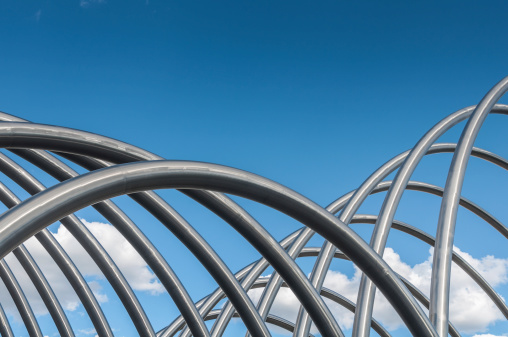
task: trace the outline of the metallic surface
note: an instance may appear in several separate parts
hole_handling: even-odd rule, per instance
[[[458,207],[462,206],[483,220],[508,240],[508,228],[483,208],[460,195],[469,158],[474,156],[507,170],[508,161],[494,153],[472,146],[488,113],[508,114],[508,106],[495,104],[508,89],[508,77],[494,87],[478,105],[460,110],[443,119],[426,133],[413,148],[389,160],[364,181],[356,190],[346,194],[324,208],[286,187],[254,174],[225,166],[189,161],[169,161],[145,150],[107,137],[62,127],[32,123],[0,112],[0,146],[11,152],[10,157],[0,152],[0,173],[33,196],[22,201],[5,184],[0,182],[0,200],[9,210],[0,216],[0,258],[13,253],[41,297],[60,335],[73,337],[74,330],[51,285],[23,242],[33,236],[40,242],[75,291],[99,336],[113,336],[113,332],[95,296],[72,260],[46,227],[60,220],[99,268],[117,295],[140,336],[168,337],[178,334],[182,336],[218,337],[224,334],[233,317],[240,317],[247,328],[247,335],[267,337],[271,335],[267,323],[283,328],[300,337],[310,336],[312,322],[322,336],[345,336],[323,298],[330,300],[354,313],[353,336],[367,337],[372,329],[384,337],[391,336],[372,315],[376,287],[384,294],[414,336],[461,336],[449,320],[450,270],[453,261],[485,292],[507,319],[508,307],[484,277],[452,249]],[[170,324],[156,333],[149,318],[128,281],[104,248],[85,225],[72,213],[88,206],[92,207],[111,223],[143,259],[171,297],[181,316],[167,318]],[[217,290],[195,303],[169,262],[123,210],[109,199],[126,194],[167,228],[197,259],[218,284]],[[199,232],[163,198],[153,189],[176,189],[222,219],[260,253],[260,259],[234,274]],[[435,247],[430,300],[417,288],[392,270],[382,259],[389,233],[392,228]],[[442,198],[436,238],[422,230],[396,220],[395,215],[405,190],[429,193]],[[224,193],[250,199],[286,214],[304,226],[279,242],[250,214]],[[356,303],[322,286],[333,258],[348,259],[360,269],[363,273]],[[44,335],[20,284],[3,259],[0,263],[0,276],[16,306],[30,336]],[[454,153],[444,188],[410,179],[424,156],[441,153]],[[289,287],[301,305],[296,321],[291,322],[270,312],[281,287]],[[356,214],[369,195],[387,191],[379,215]],[[46,189],[36,177],[15,160],[19,156],[60,182]],[[467,120],[458,144],[435,142],[451,128]],[[347,226],[354,224],[374,224],[374,229],[369,245]],[[13,336],[10,320],[0,303],[0,335]],[[297,257],[317,257],[309,279],[296,262]],[[257,306],[253,304],[247,292],[258,287],[263,290]],[[316,233],[325,239],[321,248],[306,246]],[[93,172],[79,175],[69,162]],[[262,273],[271,266],[274,271],[269,278],[261,278]],[[204,322],[208,320],[214,320],[210,332]],[[392,173],[396,173],[392,181],[384,180]],[[429,309],[428,317],[418,302]],[[225,304],[218,309],[219,302],[225,298]]]

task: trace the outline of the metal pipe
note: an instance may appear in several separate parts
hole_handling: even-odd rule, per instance
[[[208,330],[187,291],[165,259],[155,247],[124,212],[110,200],[107,200],[96,204],[92,206],[113,225],[114,225],[145,261],[153,271],[166,289],[187,322],[194,336],[204,337],[209,336]],[[65,164],[46,152],[38,150],[19,150],[12,150],[12,152],[37,166],[60,181],[64,181],[79,175]]]
[[[12,251],[30,278],[36,288],[53,320],[61,336],[75,337],[75,336],[72,328],[63,309],[48,282],[32,257],[24,245],[21,245]]]
[[[458,207],[466,168],[476,137],[485,119],[501,96],[508,90],[508,77],[505,77],[488,92],[478,105],[468,121],[462,133],[452,160],[444,190],[444,194],[439,215],[431,283],[431,302],[429,314],[431,321],[435,326],[438,334],[442,337],[446,337],[449,306],[449,295],[451,260],[455,227]]]
[[[417,143],[411,150],[404,162],[398,170],[391,186],[385,198],[379,214],[378,221],[372,234],[371,241],[371,245],[376,252],[382,255],[386,244],[391,224],[405,188],[412,174],[423,157],[434,142],[451,128],[460,122],[470,117],[474,110],[472,106],[458,111],[445,118],[428,131]],[[368,337],[369,333],[369,322],[372,310],[375,293],[375,288],[369,279],[362,275],[361,286],[358,295],[359,311],[355,318],[353,331],[353,335],[360,337]],[[508,110],[505,106],[495,106],[495,113],[507,114]]]
[[[154,161],[145,163],[135,163],[117,166],[89,173],[53,187],[31,198],[15,208],[5,213],[0,219],[5,225],[0,227],[0,255],[3,255],[36,231],[40,227],[61,213],[67,213],[106,198],[125,193],[131,193],[145,189],[169,187],[184,189],[201,189],[216,190],[250,198],[265,204],[291,216],[315,230],[339,247],[365,272],[375,280],[378,286],[399,314],[412,333],[418,336],[436,336],[433,328],[419,306],[387,264],[365,244],[361,238],[328,212],[297,193],[264,178],[242,171],[217,165],[192,162],[166,161]],[[29,210],[35,203],[39,203],[36,212]],[[5,123],[17,124],[14,128],[23,127],[25,123]],[[46,205],[51,197],[51,209]],[[81,184],[79,188],[75,188],[75,184]]]
[[[40,295],[54,321],[57,328],[62,336],[74,336],[74,333],[65,313],[54,293],[51,287],[36,263],[24,245],[21,245],[12,251],[30,278]],[[19,203],[20,201],[4,184],[0,182],[0,201],[10,208]]]
[[[132,289],[123,275],[109,255],[99,242],[77,217],[71,214],[66,217],[59,220],[77,240],[94,261],[108,280],[119,297],[132,320],[139,334],[147,337],[156,335],[147,316]],[[0,152],[0,171],[5,174],[17,183],[28,192],[33,195],[44,191],[44,186],[24,169],[5,155]]]
[[[19,284],[4,259],[0,260],[0,277],[3,281],[15,304],[27,329],[28,332],[31,337],[43,337],[40,327],[34,315],[30,305],[27,300]]]
[[[0,335],[3,337],[14,337],[10,324],[7,318],[4,310],[2,306],[0,304]]]
[[[235,203],[217,192],[194,191],[189,192],[206,207],[214,211],[225,219],[254,245],[275,267],[273,286],[267,286],[263,295],[265,306],[261,303],[260,315],[253,311],[244,290],[230,272],[221,270],[221,262],[217,255],[213,262],[202,261],[206,255],[207,243],[200,241],[201,237],[197,233],[197,239],[188,235],[196,233],[176,212],[153,192],[141,192],[133,197],[158,218],[179,237],[204,264],[212,275],[226,278],[218,284],[229,286],[233,302],[245,306],[239,311],[246,322],[247,327],[256,330],[255,337],[260,332],[265,335],[267,331],[262,318],[263,313],[268,310],[282,281],[278,272],[282,271],[284,277],[301,302],[317,319],[316,324],[323,335],[341,334],[340,329],[317,293],[321,289],[324,273],[328,268],[331,255],[335,255],[335,248],[332,243],[326,241],[317,260],[311,279],[312,285],[305,279],[301,279],[301,273],[293,260],[298,253],[313,234],[312,228],[322,226],[321,231],[332,237],[338,233],[321,225],[328,220],[320,208],[297,195],[275,188],[269,183],[265,187],[260,180],[245,182],[246,176],[231,174],[222,172],[225,186],[215,182],[209,183],[202,174],[200,182],[188,182],[183,176],[179,178],[184,186],[195,186],[206,189],[211,186],[218,191],[234,191],[238,194],[260,200],[272,207],[310,223],[306,235],[300,234],[301,238],[296,239],[287,254],[255,220]],[[367,195],[380,191],[386,186],[392,186],[386,196],[371,243],[377,252],[382,253],[394,215],[404,189],[415,189],[439,195],[443,190],[436,187],[429,188],[423,184],[409,181],[410,175],[425,153],[450,152],[450,144],[430,146],[439,133],[473,113],[473,108],[467,108],[447,118],[427,133],[412,151],[396,157],[373,174],[355,193],[351,193],[331,204],[327,210],[343,208],[335,227],[339,226],[339,231],[347,231],[339,225],[347,224]],[[64,154],[64,156],[97,168],[116,163],[129,162],[139,160],[156,160],[161,158],[139,148],[104,137],[74,130],[29,124],[30,130],[20,131],[20,127],[8,126],[16,123],[0,123],[0,141],[22,147],[26,146],[68,151],[76,154]],[[486,115],[493,106],[493,112],[499,112],[505,114],[508,110],[505,106],[494,106],[501,93],[496,93],[494,88],[480,104],[466,126],[454,156],[457,160],[450,170],[442,205],[440,218],[445,213],[449,215],[438,228],[438,244],[440,231],[453,238],[454,217],[460,204],[474,212],[488,222],[508,239],[508,229],[485,211],[460,196],[460,190],[466,165],[470,155],[476,155],[503,167],[508,168],[508,161],[489,153],[472,147],[476,135]],[[384,283],[386,289],[394,288],[400,290],[393,297],[399,296],[403,303],[395,306],[411,329],[420,328],[419,333],[432,335],[446,333],[447,328],[438,322],[438,328],[436,332],[418,309],[390,273],[381,263],[381,270],[387,271],[388,277],[376,276],[375,283]],[[365,298],[359,301],[359,313],[355,317],[354,334],[362,334],[361,329],[371,317],[368,307],[373,300],[373,287],[364,285],[358,295]],[[349,243],[341,241],[345,248],[351,250],[348,255],[363,251],[368,253],[368,257],[355,256],[360,262],[360,268],[372,265],[380,266],[377,256],[357,242]],[[230,305],[229,312],[223,311],[211,332],[214,337],[221,334],[232,312]],[[300,334],[310,328],[310,321],[304,310],[301,310],[296,323],[295,334]],[[147,177],[143,178],[136,172],[129,172],[127,176],[142,185],[160,187]],[[394,182],[390,184],[381,183],[382,175],[393,171],[403,163],[402,167],[397,174]],[[445,200],[450,198],[447,191],[451,180],[452,190],[458,190],[459,194],[451,204],[445,206]],[[501,91],[508,89],[508,77],[496,86]],[[194,318],[203,323],[192,303],[186,303],[194,308]],[[485,281],[484,291],[497,295]],[[17,118],[0,114],[0,119],[4,118],[19,121]],[[405,306],[414,312],[404,313],[400,307]],[[290,209],[289,205],[298,206],[304,205],[302,209]],[[432,282],[438,284],[441,276],[433,277]],[[251,188],[247,191],[239,191],[240,186]],[[89,155],[99,157],[96,159],[78,156]],[[318,216],[318,220],[311,220],[311,213]],[[192,172],[190,176],[200,176],[200,172]],[[454,259],[452,253],[448,252],[447,259]],[[263,259],[258,262],[258,267],[266,263]],[[452,169],[454,165],[459,166],[458,173]],[[239,186],[228,185],[234,180]],[[285,200],[275,200],[274,196],[281,197]],[[113,219],[116,211],[106,208],[112,212]],[[250,282],[243,280],[242,286]],[[13,173],[16,177],[20,179],[18,173]],[[371,283],[367,278],[363,278],[367,283]],[[142,247],[146,251],[148,244]],[[318,313],[311,309],[318,308]],[[5,138],[6,133],[11,139]],[[52,158],[44,152],[38,151]],[[333,238],[339,242],[340,238]],[[447,280],[449,288],[449,274]],[[465,131],[469,128],[469,134]]]
[[[53,236],[46,228],[35,235],[36,238],[50,255],[74,289],[89,316],[99,336],[111,337],[113,335],[110,327],[95,296],[79,271],[63,249]],[[10,208],[20,203],[20,201],[4,184],[0,183],[0,201]]]

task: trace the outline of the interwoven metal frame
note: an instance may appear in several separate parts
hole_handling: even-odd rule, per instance
[[[508,229],[489,213],[460,195],[469,156],[475,156],[508,170],[508,161],[492,153],[472,146],[488,113],[508,114],[508,106],[495,104],[508,88],[508,78],[504,78],[477,105],[460,110],[443,119],[425,134],[412,149],[389,160],[363,182],[358,189],[343,196],[324,208],[286,187],[252,173],[214,164],[184,161],[169,161],[137,147],[103,136],[66,128],[32,123],[4,113],[0,114],[0,146],[37,166],[61,182],[47,189],[20,165],[5,155],[0,153],[0,171],[33,196],[21,202],[4,184],[0,183],[0,201],[11,209],[0,216],[0,259],[13,252],[35,286],[62,336],[74,336],[73,329],[48,282],[23,243],[34,235],[54,260],[76,292],[99,336],[113,336],[113,332],[97,300],[75,265],[46,227],[58,220],[71,232],[98,266],[121,300],[140,336],[170,337],[178,333],[182,336],[221,336],[233,316],[240,316],[252,336],[271,336],[265,322],[277,325],[300,337],[309,335],[311,321],[323,336],[344,336],[323,298],[328,298],[355,313],[353,336],[368,336],[371,326],[381,337],[390,335],[372,316],[375,287],[381,290],[414,336],[460,336],[448,319],[450,273],[452,261],[465,271],[485,292],[508,319],[508,308],[502,299],[476,270],[452,250],[458,206],[462,206],[479,216],[508,239]],[[119,231],[147,263],[174,301],[182,315],[164,329],[156,333],[131,287],[106,251],[73,212],[91,205]],[[151,213],[180,240],[208,271],[220,287],[197,303],[193,302],[186,289],[165,259],[132,221],[110,198],[126,194]],[[245,238],[264,257],[234,275],[201,235],[163,199],[151,190],[163,188],[177,189],[221,217]],[[409,234],[435,247],[430,300],[406,280],[398,276],[381,258],[391,228]],[[436,238],[418,229],[393,219],[403,192],[408,189],[429,193],[443,197]],[[278,243],[253,217],[224,193],[251,199],[293,217],[304,226]],[[364,272],[356,304],[322,286],[333,257],[350,260]],[[445,188],[409,180],[424,155],[444,152],[454,153]],[[3,259],[0,263],[0,274],[31,336],[43,336],[40,328],[21,287]],[[302,304],[296,323],[268,313],[281,286],[288,286]],[[379,216],[357,215],[358,208],[370,194],[387,191]],[[457,144],[437,144],[435,140],[464,119],[468,121]],[[375,224],[370,246],[347,225],[356,222]],[[308,279],[295,262],[298,256],[318,256],[311,275]],[[0,333],[4,336],[14,336],[4,312],[0,306]],[[257,307],[249,300],[247,290],[261,287],[265,289]],[[52,153],[86,168],[90,173],[79,175]],[[326,239],[322,248],[305,247],[315,232]],[[269,265],[275,271],[269,279],[259,277]],[[216,309],[217,303],[226,296],[229,300],[221,309]],[[203,321],[216,320],[210,332]],[[430,309],[429,318],[422,310],[418,301]],[[393,181],[384,181],[391,172],[397,172]]]

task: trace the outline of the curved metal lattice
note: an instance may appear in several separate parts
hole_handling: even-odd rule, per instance
[[[0,171],[32,196],[22,201],[5,185],[0,182],[0,199],[9,209],[0,218],[0,258],[12,252],[34,284],[61,336],[74,336],[74,331],[50,284],[23,243],[33,235],[47,251],[76,293],[99,336],[113,336],[113,332],[97,298],[67,253],[46,227],[58,220],[70,232],[98,266],[126,309],[139,335],[163,337],[176,336],[221,336],[233,317],[240,317],[252,336],[270,336],[266,322],[293,332],[298,337],[309,336],[312,321],[322,336],[344,336],[323,297],[355,313],[353,336],[368,336],[372,329],[381,336],[391,336],[372,316],[375,288],[383,293],[414,336],[460,336],[448,316],[451,263],[455,263],[473,279],[508,319],[508,306],[487,281],[463,258],[453,251],[453,237],[459,205],[479,216],[508,239],[508,228],[481,207],[460,196],[469,157],[474,156],[508,170],[508,161],[490,152],[472,146],[480,128],[488,113],[508,114],[508,106],[495,104],[508,88],[508,77],[492,89],[478,105],[460,110],[443,119],[425,134],[412,149],[386,162],[356,189],[323,208],[286,187],[252,173],[214,164],[184,161],[169,161],[137,147],[106,137],[67,128],[32,123],[6,114],[0,114],[0,146],[46,172],[60,182],[47,189],[29,172],[9,156],[0,153]],[[181,315],[159,332],[155,331],[134,291],[113,260],[86,226],[72,213],[91,205],[120,232],[145,261],[172,298]],[[122,209],[108,199],[126,194],[161,222],[199,261],[218,284],[217,290],[195,303],[165,258]],[[261,254],[262,258],[234,274],[204,238],[153,189],[176,189],[216,214],[238,232]],[[435,248],[430,299],[411,283],[394,272],[382,258],[390,229],[401,231]],[[440,196],[442,200],[436,237],[394,218],[404,190],[414,190]],[[303,227],[279,242],[243,208],[225,194],[247,198],[279,211],[297,220]],[[356,303],[322,285],[333,258],[351,260],[363,273]],[[434,153],[454,153],[445,187],[409,180],[423,157]],[[0,275],[30,335],[44,336],[20,284],[3,259],[0,263]],[[281,287],[289,287],[302,305],[295,323],[271,314],[270,310]],[[359,209],[369,195],[388,191],[378,216],[358,214]],[[468,121],[457,144],[435,142],[452,127],[464,120]],[[370,246],[347,225],[353,223],[374,224]],[[307,277],[294,260],[303,256],[317,256],[311,275]],[[4,311],[0,306],[0,334],[5,337],[14,335]],[[255,306],[247,294],[249,289],[263,288],[259,302]],[[325,239],[321,248],[307,246],[315,232]],[[79,175],[71,166],[75,164],[92,172]],[[269,266],[275,269],[270,278],[260,277]],[[395,171],[393,181],[384,180]],[[204,323],[214,319],[211,329]],[[424,312],[421,306],[429,308],[429,316]],[[229,301],[217,306],[224,297]]]

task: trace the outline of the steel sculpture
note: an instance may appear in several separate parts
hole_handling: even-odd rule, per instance
[[[34,284],[61,336],[74,336],[75,332],[47,279],[24,244],[33,235],[47,251],[76,293],[99,336],[113,336],[113,331],[96,297],[72,260],[46,227],[59,220],[77,240],[98,266],[123,304],[140,336],[169,337],[182,336],[221,337],[233,317],[241,317],[250,335],[267,337],[271,335],[266,323],[281,327],[299,337],[310,336],[311,321],[323,337],[344,336],[342,331],[323,298],[327,298],[355,313],[353,336],[366,337],[372,329],[384,337],[391,335],[371,316],[376,287],[382,292],[400,316],[412,335],[426,337],[461,336],[448,317],[451,262],[455,263],[473,279],[508,320],[508,306],[479,272],[452,250],[457,212],[460,206],[475,214],[508,239],[508,228],[483,208],[460,196],[468,161],[471,155],[507,170],[508,161],[498,155],[472,146],[488,113],[508,114],[508,106],[495,104],[508,89],[508,77],[497,84],[478,105],[460,110],[443,119],[426,133],[412,149],[389,160],[364,181],[358,189],[348,193],[324,208],[286,187],[252,173],[214,164],[184,161],[170,161],[132,145],[99,135],[66,128],[32,123],[0,112],[0,146],[43,170],[61,182],[46,189],[43,184],[10,156],[0,153],[0,171],[32,196],[22,201],[4,184],[0,182],[0,200],[9,210],[0,216],[0,259],[12,252]],[[95,237],[73,213],[91,205],[120,232],[144,260],[170,295],[181,315],[156,332],[135,293],[113,260]],[[108,199],[126,194],[156,218],[179,239],[207,270],[220,287],[195,304],[166,259],[121,208]],[[177,189],[220,217],[240,234],[261,254],[262,258],[234,274],[207,242],[181,215],[152,189]],[[382,258],[390,229],[398,230],[435,247],[430,301],[419,289],[392,270]],[[405,190],[429,193],[443,198],[436,238],[420,229],[396,220],[395,214]],[[300,222],[304,226],[278,243],[263,226],[226,194],[248,198],[286,214]],[[323,287],[324,279],[333,258],[349,259],[364,272],[356,304],[341,295]],[[30,336],[44,336],[21,286],[5,261],[0,260],[0,276],[15,304]],[[409,179],[423,157],[438,153],[454,153],[445,188]],[[295,323],[271,314],[270,310],[281,287],[289,287],[302,304]],[[369,195],[387,191],[379,216],[356,214]],[[465,119],[467,123],[457,144],[436,143],[437,138]],[[370,246],[347,226],[353,223],[374,224]],[[294,260],[305,255],[318,257],[308,279]],[[13,336],[9,320],[0,304],[0,334],[5,337]],[[263,292],[258,304],[253,304],[246,292],[261,287]],[[316,232],[325,239],[322,248],[306,246]],[[72,162],[91,172],[80,175],[64,161]],[[275,270],[269,279],[259,277],[270,265]],[[209,320],[215,320],[210,331],[204,323]],[[225,297],[228,301],[219,308],[218,303]],[[418,302],[429,309],[428,317]],[[393,181],[384,180],[394,171]]]

